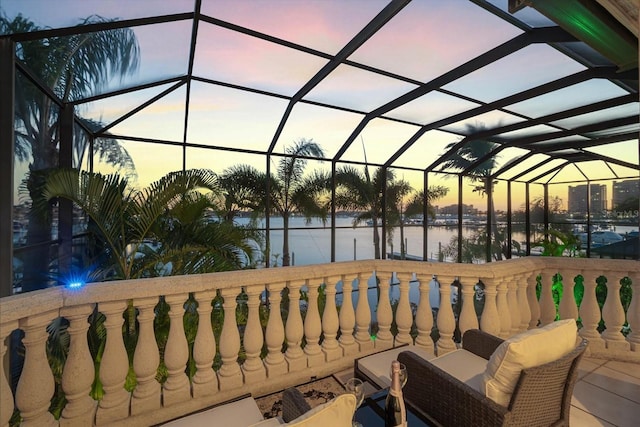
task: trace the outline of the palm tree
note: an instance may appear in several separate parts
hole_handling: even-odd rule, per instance
[[[336,181],[337,185],[335,201],[336,207],[359,212],[352,222],[354,227],[364,222],[371,222],[373,227],[373,235],[374,255],[375,259],[380,259],[381,255],[379,225],[379,221],[382,217],[383,209],[382,203],[385,186],[390,194],[393,190],[395,176],[392,170],[381,168],[376,169],[371,179],[367,169],[363,172],[351,166],[344,166],[336,171]],[[393,206],[393,202],[387,203],[387,207]],[[391,226],[386,229],[391,232]],[[398,194],[403,192],[397,190]]]
[[[497,165],[497,156],[490,155],[500,144],[484,139],[474,139],[464,144],[450,157],[442,163],[442,169],[453,169],[459,171],[468,170],[468,175],[471,179],[473,183],[473,192],[477,192],[488,197],[488,210],[492,218],[492,233],[495,238],[498,235],[496,218],[493,200],[493,188],[495,183],[491,177],[493,171]],[[486,129],[483,125],[476,126],[467,124],[467,134],[471,135]],[[447,152],[454,148],[459,142],[453,142],[444,147]],[[494,255],[498,260],[502,259],[501,251],[497,251]]]
[[[402,204],[401,217],[404,218],[419,215],[423,215],[423,207],[425,199],[427,203],[427,215],[435,219],[435,211],[433,207],[432,202],[441,198],[447,194],[449,189],[444,186],[430,186],[427,190],[426,195],[424,190],[413,193],[406,205]],[[401,253],[406,254],[406,249],[404,246],[404,219],[399,222],[399,226],[401,235]]]
[[[413,190],[410,184],[403,180],[393,182],[391,186],[387,188],[387,206],[388,206],[386,218],[388,226],[387,231],[387,240],[392,245],[394,226],[399,226],[400,234],[400,253],[403,260],[406,253],[406,249],[404,243],[404,230],[405,212],[404,205],[406,196],[410,194]]]
[[[313,216],[326,220],[329,205],[323,200],[323,196],[327,193],[329,180],[328,174],[317,170],[305,176],[304,172],[310,157],[322,158],[324,153],[321,147],[311,139],[300,139],[285,149],[287,155],[280,159],[276,173],[268,176],[249,165],[238,165],[228,169],[223,174],[222,182],[232,185],[234,195],[232,201],[239,207],[281,216],[283,220],[283,233],[282,266],[290,266],[289,235],[289,219],[295,213],[301,213],[309,224]],[[269,212],[265,212],[268,193]],[[267,194],[267,181],[269,190]]]
[[[152,231],[153,235],[162,243],[156,251],[143,246],[150,260],[156,257],[158,268],[171,263],[171,274],[176,275],[235,270],[252,265],[256,246],[250,242],[255,242],[259,245],[262,235],[254,229],[236,225],[231,221],[212,219],[210,214],[216,207],[215,193],[202,194],[196,190],[185,194],[160,217]],[[157,273],[157,269],[148,274]]]
[[[121,77],[136,70],[138,66],[139,48],[133,30],[124,28],[119,29],[20,42],[16,51],[18,59],[24,61],[32,72],[42,80],[63,103],[84,97],[105,86],[114,75]],[[52,100],[34,86],[18,72],[16,79],[15,112],[15,152],[18,161],[30,162],[28,169],[32,172],[57,167],[59,134],[58,121],[59,113]],[[51,215],[42,216],[30,215],[27,233],[27,245],[41,245],[30,251],[25,259],[23,291],[35,290],[44,286],[43,275],[47,269],[49,247],[40,243],[51,241],[51,224],[43,219]],[[110,163],[122,167],[131,167],[133,163],[124,149],[112,141],[102,140],[97,142],[99,156]],[[19,15],[12,20],[4,16],[0,17],[0,34],[24,33],[43,30],[30,20]],[[75,162],[80,162],[87,145],[87,139],[82,132],[74,132],[77,136],[74,147]],[[31,181],[26,183],[31,201],[42,182],[33,181],[40,175],[29,173]],[[82,21],[80,25],[107,22],[102,17],[90,16]]]
[[[126,178],[115,175],[105,175],[70,169],[54,169],[50,173],[42,190],[42,196],[34,199],[34,207],[42,212],[53,199],[62,198],[70,200],[82,209],[90,219],[89,232],[99,243],[108,260],[99,269],[101,279],[132,279],[163,274],[191,274],[236,269],[252,258],[252,248],[246,240],[251,236],[242,230],[235,230],[228,224],[217,224],[206,219],[203,215],[213,202],[195,190],[220,191],[215,174],[208,170],[198,169],[169,173],[143,190],[130,189]],[[148,246],[148,242],[156,240],[162,245],[153,251]],[[162,272],[161,267],[172,264],[171,270]]]

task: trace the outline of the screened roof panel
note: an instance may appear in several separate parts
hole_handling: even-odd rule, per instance
[[[384,115],[384,116],[413,122],[425,125],[465,111],[469,110],[478,106],[478,104],[437,91],[433,91],[413,100],[394,109]]]
[[[255,89],[287,95],[292,95],[328,61],[326,59],[267,41],[210,24],[202,23],[199,28],[199,43],[197,43],[194,65],[194,75],[205,78],[232,84],[245,86]]]
[[[630,103],[585,114],[574,116],[564,119],[551,122],[552,124],[563,127],[569,128],[573,128],[586,125],[595,121],[602,121],[631,116],[632,115],[640,115],[640,104],[637,102],[632,102]]]
[[[490,64],[443,87],[444,88],[484,102],[492,102],[512,94],[520,92],[577,72],[585,68],[549,46],[542,44],[534,44],[524,48]]]
[[[326,103],[363,112],[367,112],[398,97],[415,88],[416,85],[394,79],[347,65],[340,65],[328,77],[324,79],[304,97],[305,100]]]
[[[517,174],[512,177],[517,177],[517,181],[530,182],[547,182],[556,171],[556,168],[568,165],[569,163],[563,159],[554,159],[543,155],[542,162],[538,163],[536,168],[519,176]],[[520,173],[526,172],[529,168],[521,168]],[[532,181],[535,177],[541,177],[534,181]],[[536,164],[531,164],[531,166],[536,166]]]
[[[625,161],[634,164],[640,164],[639,153],[639,145],[637,140],[630,140],[627,141],[609,144],[603,146],[589,147],[584,150],[586,151],[608,156],[618,160]]]
[[[553,162],[581,162],[610,158],[609,167],[617,162],[623,168],[637,165],[637,138],[630,135],[633,157],[606,148],[640,129],[636,120],[619,122],[639,115],[637,70],[619,74],[607,56],[578,41],[563,28],[539,29],[557,25],[528,6],[512,15],[507,11],[508,0],[335,1],[331,0],[292,2],[288,0],[258,1],[197,0],[155,1],[1,0],[2,15],[10,19],[19,13],[50,29],[29,35],[19,33],[11,37],[18,44],[18,75],[32,73],[42,86],[49,84],[38,61],[19,55],[30,39],[58,40],[66,44],[75,32],[90,34],[96,27],[63,28],[93,14],[122,19],[140,18],[138,25],[130,27],[140,46],[140,65],[135,73],[111,78],[103,86],[70,94],[81,116],[109,123],[132,114],[109,131],[119,135],[224,149],[225,157],[228,150],[279,154],[297,138],[313,139],[322,145],[328,158],[338,161],[363,161],[362,134],[369,161],[399,168],[438,170],[446,146],[468,135],[519,147],[502,149],[497,160],[499,178],[517,177],[531,167],[530,160],[557,157]],[[134,114],[135,108],[177,83],[184,86]],[[521,44],[547,35],[556,43]],[[525,175],[532,178],[553,167],[546,165]],[[61,98],[66,91],[59,85],[48,89]],[[529,27],[538,29],[531,36],[522,37]],[[529,156],[521,148],[530,148],[539,154]],[[99,27],[116,28],[119,24],[110,22]],[[137,90],[152,84],[158,87]],[[200,19],[195,26],[191,16]]]
[[[542,154],[535,154],[526,158],[513,158],[506,162],[504,166],[495,173],[499,173],[498,177],[502,179],[511,179],[523,173],[529,169],[536,167],[540,165],[546,164],[551,160],[549,156]],[[546,165],[545,170],[549,169],[551,167]],[[507,167],[507,165],[512,167]]]
[[[305,103],[296,103],[274,148],[274,152],[284,153],[286,147],[301,138],[312,139],[321,145],[327,158],[333,158],[354,129],[362,119],[362,115],[336,109],[327,108]],[[332,126],[327,126],[328,122]]]
[[[460,139],[454,134],[436,130],[432,130],[425,133],[410,146],[398,159],[394,164],[417,168],[424,169],[431,164],[437,161],[444,152],[447,145]]]
[[[585,105],[599,101],[623,95],[628,93],[618,86],[607,80],[601,79],[592,79],[527,100],[508,106],[510,110],[532,117],[538,117],[544,115]]]
[[[533,135],[537,135],[554,132],[558,132],[557,128],[546,125],[536,125],[525,128],[503,133],[497,135],[498,137],[503,138],[507,140],[516,140],[519,138],[525,137]]]
[[[451,124],[443,127],[442,129],[457,133],[466,135],[483,128],[490,129],[524,121],[524,119],[515,115],[498,110],[494,110],[489,112],[477,115]]]
[[[392,155],[397,151],[399,147],[418,131],[418,127],[390,121],[385,119],[375,119],[370,121],[354,142],[350,146],[342,157],[342,160],[364,162],[365,160],[365,149],[367,162],[379,164],[383,164]]]
[[[76,109],[82,117],[96,121],[108,125],[115,120],[120,118],[134,109],[139,107],[170,88],[176,84],[174,82],[166,84],[139,90],[96,100],[78,105]]]
[[[289,0],[271,0],[267,1],[239,0],[230,1],[204,0],[200,13],[282,39],[330,54],[335,54],[384,8],[388,1],[380,0],[322,1],[293,2]]]
[[[579,181],[583,181],[585,178],[584,172],[587,172],[580,167],[580,171],[574,164],[567,164],[566,166],[543,177],[537,180],[537,182],[544,183],[559,183],[563,182],[567,183]],[[597,162],[601,164],[596,166],[601,169],[607,169],[603,162]],[[592,174],[593,178],[591,179],[597,179],[596,175],[605,175],[599,172],[594,173],[596,174]],[[608,175],[612,175],[608,169]]]
[[[49,0],[2,0],[0,6],[8,17],[12,17],[20,13],[42,27],[58,28],[79,25],[87,16],[98,15],[105,18],[123,20],[147,17],[151,15],[163,15],[193,12],[194,0],[138,0],[134,2],[127,0],[55,0],[55,7],[51,7],[53,2]]]
[[[283,114],[287,104],[285,100],[278,98],[194,81],[192,88],[187,139],[190,143],[250,150],[264,151],[269,145],[275,133],[279,121]]]
[[[637,123],[632,124],[610,128],[602,131],[589,132],[585,134],[591,138],[595,138],[610,135],[615,135],[633,133],[637,133],[640,129],[640,125]],[[629,116],[633,119],[637,119],[637,116]]]
[[[521,31],[498,18],[482,10],[470,2],[431,0],[411,1],[386,25],[353,54],[348,59],[424,82],[428,82],[451,69],[461,65],[481,53],[518,35]],[[439,27],[438,31],[432,30]]]
[[[495,166],[493,169],[494,172],[498,170],[507,164],[512,160],[510,159],[518,158],[528,153],[528,150],[523,149],[515,147],[508,147],[499,151],[499,152],[495,158]]]
[[[119,135],[179,142],[183,141],[184,135],[184,119],[186,92],[186,88],[183,86],[168,94],[109,129],[109,132]]]
[[[638,179],[638,171],[634,169],[615,164],[611,163],[609,165],[619,179],[633,178]],[[637,159],[637,155],[636,158]]]

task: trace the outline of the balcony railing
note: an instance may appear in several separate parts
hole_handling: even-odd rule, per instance
[[[246,393],[262,395],[351,367],[355,358],[411,342],[439,355],[456,349],[455,337],[473,327],[504,337],[563,318],[578,319],[581,335],[588,339],[591,356],[640,362],[640,264],[635,261],[534,257],[479,265],[376,260],[89,284],[79,289],[54,288],[0,299],[0,427],[7,426],[16,408],[23,426],[152,425]],[[66,325],[69,341],[61,366],[55,367],[50,325]],[[98,357],[90,330],[102,318],[103,350]],[[51,411],[61,396],[66,400],[58,419]],[[11,373],[16,371],[16,360],[24,363],[16,385]],[[432,310],[433,285],[440,301],[439,310]],[[572,291],[577,287],[583,287],[578,305]],[[164,307],[165,323],[159,321]],[[626,298],[619,297],[624,286]],[[96,399],[96,383],[101,391]],[[166,323],[166,334],[159,333]]]

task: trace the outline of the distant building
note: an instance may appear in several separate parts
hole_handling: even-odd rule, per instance
[[[640,197],[640,180],[636,179],[634,180],[627,180],[618,182],[614,181],[612,187],[612,198],[613,196],[612,205],[612,209],[616,210],[616,207],[627,200],[627,199]]]
[[[457,216],[458,212],[458,205],[456,204],[446,206],[437,208],[436,214],[443,215],[450,215]],[[478,209],[473,207],[473,205],[462,204],[463,211],[463,215],[478,215]]]
[[[571,186],[568,187],[568,213],[586,213],[588,210],[588,200],[589,200],[587,188],[589,186],[585,185]],[[607,209],[607,190],[606,185],[596,184],[590,184],[590,212],[593,214],[601,213]]]

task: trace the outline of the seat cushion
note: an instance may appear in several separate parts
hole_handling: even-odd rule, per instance
[[[264,419],[255,401],[252,397],[248,397],[224,404],[171,421],[163,425],[163,427],[209,427],[214,426],[237,427],[245,427],[261,421]]]
[[[508,406],[522,369],[541,365],[563,357],[576,347],[577,337],[577,326],[575,320],[567,319],[554,322],[541,328],[532,329],[514,336],[504,341],[492,354],[483,377],[484,394],[499,404]]]
[[[391,365],[392,361],[396,360],[400,352],[407,351],[411,351],[426,360],[434,359],[434,355],[419,347],[412,345],[394,348],[364,357],[358,360],[358,369],[370,379],[377,387],[381,389],[389,387],[391,383],[390,374]]]
[[[431,363],[484,395],[483,384],[482,379],[488,363],[487,360],[469,351],[463,349],[459,349],[430,360]]]
[[[350,426],[356,409],[356,397],[352,394],[347,393],[340,395],[328,402],[313,408],[297,418],[288,423],[284,424],[285,426],[306,427],[346,426]]]

